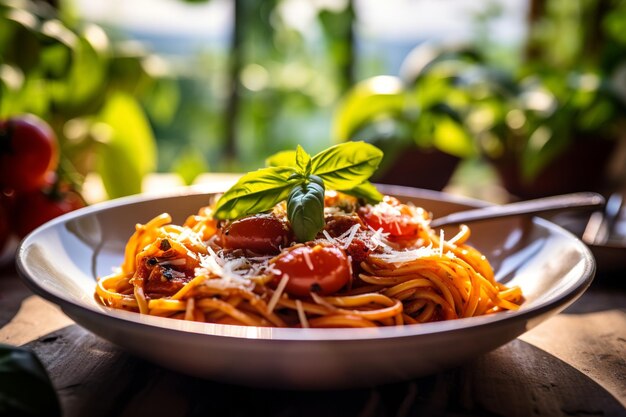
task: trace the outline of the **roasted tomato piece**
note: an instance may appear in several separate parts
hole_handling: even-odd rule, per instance
[[[153,297],[157,296],[170,296],[174,294],[193,278],[195,269],[199,266],[199,260],[189,252],[185,253],[181,253],[172,249],[168,239],[161,239],[156,243],[161,250],[153,256],[144,257],[139,263],[134,278],[143,280],[143,287],[146,294]]]
[[[289,276],[285,289],[288,294],[296,296],[307,296],[312,292],[322,295],[327,295],[338,291],[351,280],[351,267],[347,256],[341,249],[334,247],[317,245],[312,247],[308,246],[301,246],[295,247],[279,255],[273,262],[273,268],[277,275],[273,283],[278,284],[284,276]]]
[[[336,238],[349,233],[354,226],[358,225],[359,229],[355,234],[345,250],[347,254],[352,260],[353,266],[357,266],[368,257],[371,251],[364,241],[364,231],[366,227],[361,219],[355,214],[353,215],[348,215],[328,216],[326,219],[326,224],[325,229],[331,237]]]
[[[328,233],[331,237],[336,237],[340,236],[350,230],[353,226],[357,224],[361,227],[364,227],[363,223],[359,217],[355,215],[339,215],[337,216],[327,216],[325,220],[326,223],[324,228]]]
[[[242,218],[234,221],[226,225],[220,232],[222,246],[226,249],[239,249],[248,250],[260,254],[266,254],[268,255],[280,253],[281,248],[288,246],[292,239],[292,233],[287,223],[271,214],[260,214]]]
[[[359,215],[365,223],[375,230],[382,229],[383,232],[387,233],[390,240],[400,241],[405,240],[413,240],[417,238],[420,227],[419,222],[412,210],[409,206],[402,204],[395,198],[386,196],[382,202],[373,206],[365,206],[359,209]]]

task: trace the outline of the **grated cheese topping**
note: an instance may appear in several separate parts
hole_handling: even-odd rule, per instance
[[[306,263],[309,270],[314,271],[314,266],[310,257],[309,253],[307,251],[303,251],[305,252],[302,252],[305,262]]]
[[[255,285],[249,278],[254,270],[251,266],[248,259],[241,257],[230,259],[226,259],[222,256],[218,255],[210,246],[207,247],[208,255],[200,255],[200,267],[194,271],[196,275],[206,275],[211,277],[204,282],[205,285],[221,288],[241,287],[249,289]]]
[[[310,328],[310,326],[303,308],[302,303],[299,299],[296,299],[295,302],[299,320],[302,326],[302,328]]]
[[[375,230],[370,226],[368,226],[369,230],[374,233],[370,236],[370,240],[374,245],[374,247],[369,247],[372,251],[378,248],[382,248],[384,252],[389,252],[393,250],[389,244],[387,239],[390,233],[383,232],[382,228]]]
[[[416,249],[399,251],[395,250],[381,254],[373,255],[373,257],[392,263],[397,266],[422,258],[437,256],[446,256],[452,259],[455,255],[449,251],[443,255],[442,255],[441,248],[435,248],[431,245],[422,247]]]
[[[284,274],[281,279],[274,292],[267,306],[267,314],[271,314],[273,311],[283,293],[284,290],[289,279],[289,274]]]

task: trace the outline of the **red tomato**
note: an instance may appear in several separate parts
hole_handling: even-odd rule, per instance
[[[416,239],[420,225],[409,207],[401,203],[395,198],[386,196],[382,202],[374,206],[367,206],[363,207],[359,210],[359,214],[365,223],[375,230],[382,229],[383,232],[388,233],[390,240],[409,240]]]
[[[307,296],[312,292],[322,295],[331,294],[339,290],[347,284],[352,276],[350,264],[347,255],[340,249],[335,247],[318,245],[314,247],[304,246],[296,247],[278,256],[273,264],[274,270],[279,273],[273,283],[278,284],[284,275],[288,275],[288,280],[285,289],[287,293],[297,296]]]
[[[33,115],[23,115],[14,117],[4,121],[0,121],[0,184],[19,192],[36,190],[45,183],[46,174],[56,168],[58,161],[58,146],[56,137],[53,131],[47,123]]]
[[[58,196],[51,195],[42,190],[35,190],[17,196],[15,211],[14,230],[19,237],[23,237],[42,224],[54,218],[84,206],[84,202],[78,194],[72,191],[61,192]]]
[[[245,249],[260,254],[276,254],[280,252],[280,249],[288,245],[292,240],[291,231],[287,224],[274,216],[270,214],[259,214],[242,218],[229,224],[221,230],[221,236],[222,246],[227,249]]]

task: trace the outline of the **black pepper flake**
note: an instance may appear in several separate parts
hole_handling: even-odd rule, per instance
[[[163,239],[160,244],[160,250],[165,251],[171,249],[171,245],[168,239]]]
[[[310,292],[317,294],[321,292],[322,290],[321,286],[317,283],[312,283],[310,287]]]
[[[172,270],[168,268],[163,268],[162,272],[162,276],[166,278],[168,281],[173,279]]]

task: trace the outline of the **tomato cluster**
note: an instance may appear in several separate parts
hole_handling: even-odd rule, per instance
[[[33,115],[21,115],[0,121],[0,253],[13,233],[21,238],[38,226],[55,217],[83,206],[84,202],[80,195],[58,179],[56,173],[59,160],[59,145],[53,130],[46,122]]]

